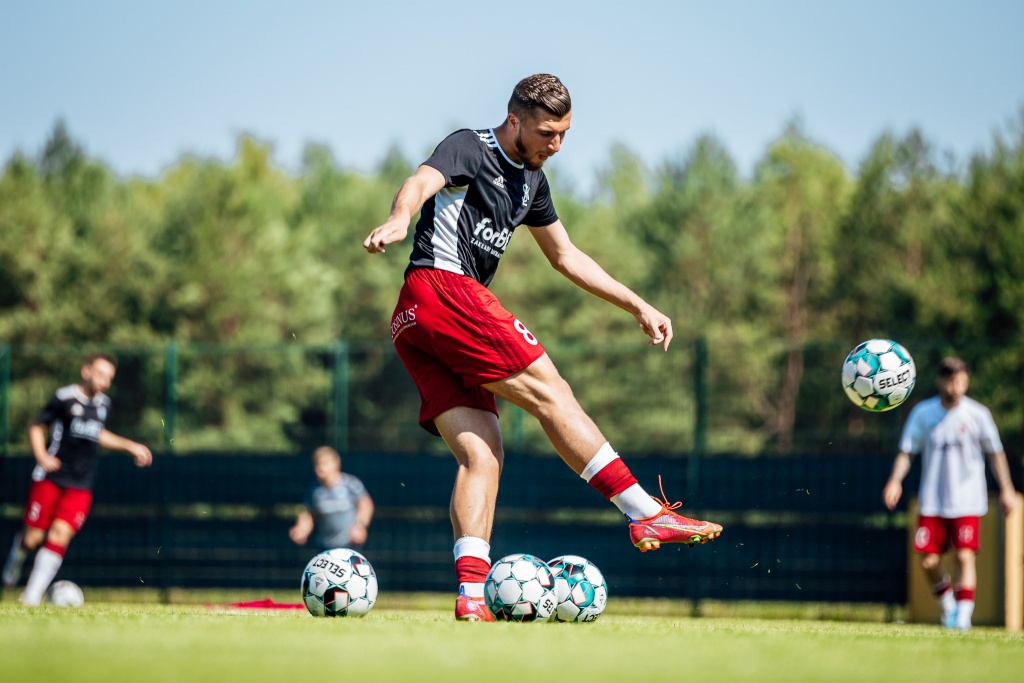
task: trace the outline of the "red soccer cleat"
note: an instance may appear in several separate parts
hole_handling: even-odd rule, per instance
[[[477,622],[475,621],[493,622],[496,620],[488,608],[483,598],[472,598],[468,596],[467,597],[461,589],[455,604],[455,620]]]
[[[673,512],[683,504],[679,502],[669,504],[661,487],[662,500],[652,496],[653,499],[662,504],[662,510],[654,516],[638,520],[629,519],[629,530],[632,543],[643,552],[658,549],[662,543],[683,543],[687,545],[703,544],[721,534],[723,527],[713,522],[701,521],[685,517]],[[659,488],[662,482],[659,476]]]

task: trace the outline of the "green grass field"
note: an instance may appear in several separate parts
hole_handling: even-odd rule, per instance
[[[967,633],[943,631],[940,627],[850,620],[876,618],[859,608],[795,607],[790,616],[807,616],[810,608],[820,618],[763,618],[755,605],[744,610],[724,608],[717,611],[734,615],[689,617],[689,606],[669,601],[612,600],[606,613],[594,624],[466,624],[453,621],[449,596],[384,596],[364,619],[315,619],[303,611],[261,612],[210,609],[200,603],[257,598],[265,594],[201,596],[195,604],[160,604],[145,597],[92,595],[87,591],[87,606],[80,608],[24,608],[7,595],[0,605],[0,682],[59,682],[322,681],[487,681],[561,680],[596,681],[786,681],[986,681],[1020,681],[1024,667],[1024,636],[992,628],[977,628]],[[273,595],[277,601],[295,601],[295,595]]]

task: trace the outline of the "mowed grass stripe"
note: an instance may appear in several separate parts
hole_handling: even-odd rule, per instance
[[[643,616],[609,613],[593,624],[456,624],[448,610],[376,609],[364,619],[314,619],[304,612],[235,612],[211,610],[201,606],[91,602],[80,609],[28,608],[6,601],[0,605],[0,680],[13,682],[212,681],[316,681],[334,679],[369,681],[521,681],[535,678],[598,681],[666,680],[705,681],[867,681],[950,680],[1019,681],[1024,667],[1024,637],[998,629],[978,628],[966,633],[946,632],[934,626],[788,620]]]

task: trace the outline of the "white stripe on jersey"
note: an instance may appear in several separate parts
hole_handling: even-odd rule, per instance
[[[468,186],[444,188],[437,193],[434,199],[434,230],[431,239],[434,261],[431,267],[458,274],[465,274],[461,265],[458,253],[458,223],[468,190]]]
[[[524,164],[513,162],[507,155],[502,147],[500,146],[492,129],[488,129],[486,134],[478,134],[478,136],[483,143],[490,148],[497,149],[508,163],[517,168],[522,169]]]
[[[63,422],[57,419],[51,426],[51,441],[48,450],[49,455],[56,456],[61,444],[63,433]]]

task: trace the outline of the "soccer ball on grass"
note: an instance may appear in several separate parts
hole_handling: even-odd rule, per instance
[[[547,562],[554,576],[557,606],[553,617],[553,621],[568,622],[593,622],[602,614],[607,603],[608,587],[603,575],[596,565],[582,557],[574,555],[563,555]]]
[[[377,578],[369,561],[357,551],[345,548],[337,548],[320,553],[311,559],[303,572],[301,586],[302,599],[309,612],[314,616],[365,616],[374,605],[378,592]]]
[[[79,607],[84,605],[84,594],[78,585],[71,581],[67,580],[60,580],[51,584],[46,593],[46,597],[48,602],[53,605],[63,607]]]
[[[902,345],[888,339],[872,339],[856,346],[847,357],[842,369],[842,384],[845,392],[852,402],[859,407],[872,412],[883,412],[896,407],[905,401],[913,389],[916,379],[916,369],[910,354]]]
[[[484,592],[486,605],[498,620],[513,621],[549,621],[557,605],[554,590],[554,579],[551,569],[543,561],[532,555],[518,553],[503,557],[493,564],[485,580]]]

